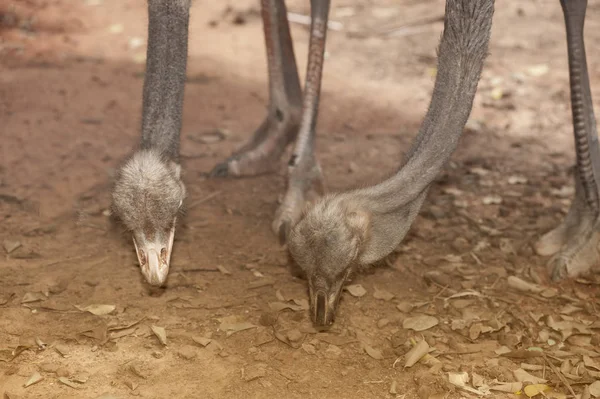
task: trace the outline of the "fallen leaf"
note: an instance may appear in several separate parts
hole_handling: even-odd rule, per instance
[[[39,292],[26,292],[21,302],[22,303],[30,303],[40,301],[44,301],[48,299],[43,293]]]
[[[75,306],[77,309],[83,312],[88,312],[98,316],[105,315],[112,313],[116,308],[116,306],[114,305],[98,304],[93,304],[85,307],[76,305]]]
[[[412,348],[406,354],[405,363],[404,368],[411,367],[415,364],[429,352],[429,344],[425,340],[421,340]]]
[[[491,386],[490,385],[490,390],[500,391],[503,392],[510,393],[514,393],[518,392],[522,390],[523,384],[522,382],[507,382],[509,383],[504,383]]]
[[[326,343],[337,346],[343,346],[357,341],[357,339],[345,336],[334,335],[326,333],[319,333],[314,337],[319,340]]]
[[[413,309],[413,305],[411,303],[404,301],[402,302],[400,302],[396,307],[398,310],[404,313],[408,313]]]
[[[81,373],[79,373],[75,375],[70,378],[72,382],[73,381],[82,384],[86,383],[88,381],[89,377],[89,375],[85,372]]]
[[[22,246],[21,242],[7,239],[3,241],[3,246],[7,254],[9,254],[17,249]]]
[[[250,322],[241,321],[241,323],[236,316],[229,316],[221,319],[221,323],[219,329],[226,332],[226,335],[229,336],[237,332],[258,327]]]
[[[232,274],[228,269],[221,265],[217,265],[217,269],[224,275],[232,275]]]
[[[508,183],[512,185],[521,184],[526,184],[528,181],[526,177],[520,176],[510,176],[508,179]]]
[[[528,397],[532,397],[538,395],[551,389],[552,388],[545,384],[531,384],[533,385],[529,385],[524,388],[524,392]]]
[[[449,382],[458,387],[464,390],[480,395],[484,395],[485,393],[477,389],[471,387],[466,384],[469,380],[469,376],[467,372],[449,372],[448,374],[449,378]]]
[[[600,381],[596,381],[590,385],[589,386],[589,391],[592,396],[596,398],[599,397],[600,397]]]
[[[544,75],[548,73],[549,71],[549,66],[546,64],[541,64],[537,65],[534,65],[528,68],[527,71],[528,74],[533,77],[539,77]]]
[[[600,365],[593,360],[590,356],[584,355],[583,358],[584,365],[589,368],[592,368],[597,370],[600,371]]]
[[[26,388],[39,382],[43,380],[43,376],[38,372],[34,372],[27,381],[24,385],[25,389]]]
[[[123,329],[116,331],[114,331],[110,333],[110,338],[113,339],[117,339],[134,334],[137,330],[137,326],[132,328],[127,329]]]
[[[281,311],[285,309],[291,309],[289,310],[297,311],[304,310],[302,306],[284,302],[272,302],[268,304],[272,311],[278,312]]]
[[[349,285],[344,288],[353,296],[356,297],[361,297],[365,295],[367,291],[365,290],[363,286],[359,284],[354,284],[356,285]]]
[[[292,300],[296,305],[300,306],[302,310],[308,310],[309,308],[309,303],[307,299],[292,299]]]
[[[528,282],[519,278],[515,276],[509,276],[507,280],[509,287],[513,288],[519,291],[526,292],[540,293],[544,288],[536,284]]]
[[[438,319],[432,316],[426,315],[418,315],[420,316],[409,317],[404,320],[402,325],[404,329],[411,329],[415,331],[422,331],[426,330],[435,326],[439,323]]]
[[[542,297],[547,298],[551,298],[556,296],[557,294],[558,296],[558,290],[555,288],[551,287],[543,290],[540,294]]]
[[[472,374],[472,385],[475,387],[480,387],[485,385],[484,378],[484,377],[474,372]]]
[[[195,336],[193,336],[192,339],[195,342],[199,344],[204,347],[205,347],[212,342],[212,339],[210,338]]]
[[[373,296],[376,299],[384,300],[385,301],[389,301],[394,298],[394,294],[391,293],[385,290],[381,290],[376,287],[374,287],[374,291]]]
[[[63,384],[68,386],[74,389],[81,389],[81,387],[80,387],[69,379],[65,377],[59,377],[58,380],[60,382]]]
[[[381,351],[374,348],[367,344],[363,343],[363,347],[365,351],[368,355],[374,359],[378,360],[382,360],[383,356]]]
[[[537,377],[520,368],[518,369],[513,371],[513,373],[516,379],[520,382],[529,382],[535,384],[542,384],[546,382],[547,382],[547,380]]]
[[[67,346],[59,343],[53,346],[56,352],[60,354],[62,357],[66,357],[69,355],[69,351]]]
[[[491,98],[495,100],[497,100],[501,99],[504,95],[503,89],[500,87],[497,87],[493,88],[490,94]]]
[[[15,295],[14,293],[11,293],[5,296],[1,296],[0,299],[0,306],[2,306],[8,303]]]
[[[500,196],[494,195],[490,195],[492,196],[484,196],[482,199],[482,203],[485,205],[497,205],[502,203],[502,199]]]
[[[167,336],[166,332],[164,328],[159,326],[151,325],[151,329],[152,331],[158,339],[161,344],[165,346],[167,345]]]

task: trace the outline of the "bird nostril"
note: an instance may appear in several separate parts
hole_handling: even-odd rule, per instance
[[[162,247],[160,255],[161,265],[166,265],[167,263],[167,249]]]
[[[145,266],[147,262],[147,259],[145,253],[141,248],[138,252],[140,264],[140,266]]]

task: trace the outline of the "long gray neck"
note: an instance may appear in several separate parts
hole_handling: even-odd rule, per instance
[[[148,6],[149,24],[146,68],[143,93],[142,137],[141,149],[154,149],[175,162],[179,162],[179,147],[183,100],[186,75],[188,28],[190,0],[148,0]]]
[[[375,186],[358,190],[354,193],[368,200],[371,210],[376,213],[390,213],[401,209],[418,198],[422,202],[424,192],[437,176],[456,148],[470,113],[484,61],[487,54],[494,8],[494,0],[447,0],[444,28],[438,54],[438,68],[431,102],[424,120],[402,167],[394,176]]]

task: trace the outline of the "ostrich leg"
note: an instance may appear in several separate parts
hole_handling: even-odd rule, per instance
[[[142,274],[150,285],[164,285],[168,274],[175,230],[176,218],[185,196],[185,187],[180,178],[179,145],[187,56],[188,27],[190,0],[148,0],[149,17],[147,59],[143,93],[143,105],[141,147],[119,170],[112,195],[113,199],[112,211],[133,234],[133,240]]]
[[[489,42],[495,0],[446,0],[444,28],[438,54],[438,69],[431,101],[426,116],[401,168],[394,176],[374,186],[325,196],[303,215],[297,224],[291,229],[288,246],[291,255],[308,279],[312,321],[316,324],[323,327],[333,323],[338,302],[345,282],[352,273],[381,259],[393,251],[404,237],[415,218],[426,196],[430,185],[455,150],[471,110]]]
[[[589,271],[592,267],[597,266],[599,259],[598,246],[600,238],[599,228],[600,204],[600,152],[588,74],[584,40],[584,28],[587,0],[561,0],[566,26],[573,124],[576,153],[575,196],[565,220],[559,226],[542,237],[535,247],[540,255],[553,255],[548,264],[552,280],[576,276]]]
[[[272,226],[273,231],[278,234],[281,244],[285,243],[291,227],[299,218],[303,208],[305,195],[313,186],[321,196],[325,192],[321,169],[315,157],[315,130],[318,111],[327,27],[330,0],[311,0],[311,24],[309,52],[302,110],[302,117],[299,131],[291,158],[288,164],[288,174],[287,189],[282,203],[276,213]]]
[[[287,17],[286,7],[283,0],[261,0],[261,9],[266,49],[269,80],[269,103],[267,116],[246,145],[222,163],[218,164],[211,172],[211,176],[248,176],[255,175],[273,170],[278,167],[278,162],[288,144],[294,140],[297,134],[301,108],[302,95]]]

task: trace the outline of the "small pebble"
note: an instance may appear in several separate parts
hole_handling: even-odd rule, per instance
[[[287,332],[287,337],[290,342],[296,342],[300,341],[303,337],[303,334],[297,329],[293,329]]]
[[[198,354],[196,349],[195,347],[190,345],[186,345],[178,350],[178,355],[182,358],[187,360],[191,360],[195,358]]]

